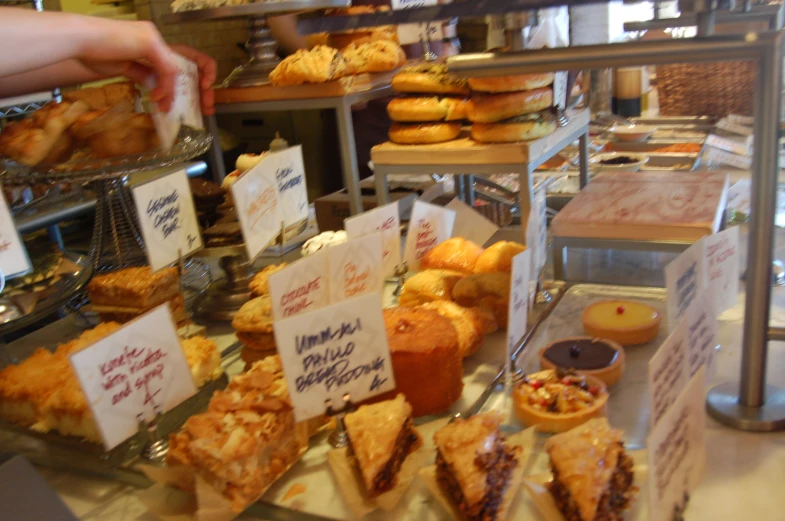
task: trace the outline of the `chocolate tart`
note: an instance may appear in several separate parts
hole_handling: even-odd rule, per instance
[[[547,370],[525,376],[524,380],[517,383],[513,391],[513,407],[516,417],[527,426],[534,426],[538,432],[557,433],[566,431],[576,427],[593,418],[605,417],[608,398],[607,388],[604,382],[598,378],[590,376],[572,375],[565,377],[558,376],[554,370]],[[543,382],[547,385],[560,384],[564,377],[585,382],[584,388],[591,389],[592,400],[580,409],[567,412],[561,412],[557,409],[548,410],[530,403],[530,397],[533,393],[531,384],[536,381]],[[581,388],[575,391],[576,394],[585,389]],[[572,383],[569,387],[581,387]],[[571,398],[570,403],[576,403]]]
[[[559,368],[573,370],[578,374],[595,377],[601,380],[609,387],[615,384],[621,379],[625,365],[625,353],[623,347],[618,343],[611,340],[588,337],[570,337],[555,341],[540,350],[540,365],[542,370]]]

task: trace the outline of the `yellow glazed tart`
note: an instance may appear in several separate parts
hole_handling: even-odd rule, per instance
[[[648,342],[656,338],[658,334],[661,321],[661,314],[651,306],[638,302],[618,300],[611,300],[598,302],[590,305],[584,309],[582,316],[584,331],[590,336],[613,340],[623,345],[636,345]]]

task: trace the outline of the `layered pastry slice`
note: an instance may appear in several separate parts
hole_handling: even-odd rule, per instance
[[[634,485],[633,461],[624,448],[621,431],[610,427],[605,418],[592,420],[574,429],[551,437],[546,443],[546,450],[550,456],[553,480],[548,486],[556,504],[566,521],[623,521],[622,512],[629,507],[637,491]]]
[[[518,461],[518,449],[507,446],[500,431],[501,417],[493,413],[473,416],[467,420],[456,420],[437,431],[434,437],[437,450],[436,465],[436,475],[439,483],[445,493],[451,497],[467,521],[493,521],[504,517],[504,497]]]
[[[403,394],[398,394],[395,399],[374,404],[361,406],[357,411],[346,415],[345,420],[346,431],[349,438],[349,455],[360,475],[368,496],[374,497],[393,488],[396,484],[399,471],[406,458],[421,446],[421,438],[413,428],[412,407],[407,403]]]

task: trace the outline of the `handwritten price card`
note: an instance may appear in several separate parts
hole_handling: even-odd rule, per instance
[[[95,418],[106,449],[110,450],[138,432],[138,422],[140,417],[149,422],[158,411],[166,412],[196,393],[196,388],[178,338],[168,305],[164,304],[86,349],[71,356],[70,360]]]
[[[275,176],[275,171],[265,167],[264,161],[241,176],[232,186],[232,195],[245,242],[248,257],[252,260],[262,251],[267,248],[280,233],[283,220],[283,213],[279,199],[277,183]]]
[[[203,244],[186,171],[182,169],[133,188],[133,195],[146,248],[148,261],[153,271],[157,271],[177,261],[181,255],[185,256],[201,248]]]
[[[15,226],[14,222],[6,201],[5,197],[0,196],[0,269],[4,277],[9,278],[30,271],[32,267],[27,252]]]
[[[649,466],[649,521],[669,521],[682,518],[678,513],[684,512],[688,496],[699,484],[703,476],[706,460],[704,432],[706,420],[705,405],[705,372],[702,368],[688,383],[673,405],[651,431],[647,442]]]
[[[445,208],[455,211],[455,220],[452,235],[465,238],[481,246],[485,244],[499,229],[495,224],[486,218],[474,209],[456,197]]]
[[[157,111],[152,115],[162,149],[169,150],[176,141],[180,129],[182,125],[198,129],[203,129],[203,120],[201,110],[198,65],[175,53],[171,53],[178,67],[173,104],[168,113]],[[154,85],[145,85],[151,89]]]
[[[348,237],[352,239],[363,237],[376,232],[381,232],[383,244],[383,259],[382,264],[384,277],[395,276],[396,268],[401,262],[401,242],[399,208],[398,202],[393,202],[356,216],[346,219],[344,224]]]
[[[269,155],[263,160],[262,165],[274,172],[274,176],[277,184],[279,203],[282,209],[284,223],[288,227],[308,219],[308,200],[302,151],[302,147],[298,145]]]
[[[384,282],[384,275],[382,265],[382,233],[375,233],[358,239],[354,239],[327,249],[328,263],[330,271],[330,283],[331,303],[336,303],[346,299],[370,293],[381,293]]]
[[[718,314],[736,305],[739,289],[739,228],[735,226],[726,230],[703,239],[707,281],[713,292],[716,309],[715,310]]]
[[[385,327],[382,315],[381,295],[377,293],[362,296],[302,315],[276,322],[275,337],[298,423],[326,412],[326,400],[330,399],[336,406],[342,402],[343,394],[349,393],[352,401],[356,403],[395,388]]]
[[[688,344],[688,331],[686,319],[682,319],[666,340],[650,360],[648,366],[648,386],[650,410],[650,426],[655,426],[675,402],[688,381],[687,359],[690,348]]]
[[[404,45],[408,44],[419,43],[421,39],[425,40],[426,36],[431,41],[441,41],[444,37],[440,22],[426,23],[404,24],[399,25],[397,29],[399,42]],[[409,9],[430,6],[438,5],[438,0],[392,0],[391,5],[393,10]]]
[[[320,250],[314,254],[303,258],[282,270],[269,276],[270,297],[271,296],[273,316],[276,321],[310,312],[326,306],[330,303],[330,292],[328,259],[326,250]]]
[[[667,293],[667,310],[669,327],[673,328],[683,316],[689,306],[705,286],[705,280],[703,250],[703,241],[698,241],[681,254],[664,268]]]
[[[699,293],[685,313],[685,320],[688,333],[688,344],[687,377],[692,377],[702,366],[706,366],[706,379],[711,379],[714,375],[717,346],[717,315],[714,305],[716,299],[710,289]]]
[[[531,257],[531,251],[527,249],[513,257],[511,277],[512,283],[508,311],[508,362],[511,362],[513,350],[525,333],[527,328],[527,321],[529,293],[529,280]],[[511,376],[513,368],[508,366],[508,375]]]
[[[422,257],[435,246],[451,237],[455,219],[455,211],[418,201],[413,205],[406,242],[405,257],[409,269],[415,271],[419,269]]]

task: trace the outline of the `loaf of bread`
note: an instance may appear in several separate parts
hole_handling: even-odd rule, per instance
[[[387,40],[378,40],[360,44],[354,43],[348,46],[341,51],[346,59],[348,72],[351,74],[356,74],[391,71],[403,65],[406,61],[406,57],[404,52],[400,45],[395,42]]]
[[[305,84],[322,83],[339,79],[345,75],[348,69],[346,60],[342,53],[333,48],[325,46],[317,46],[310,50],[301,49],[286,58],[270,73],[269,78],[274,85],[281,86],[292,86]]]

